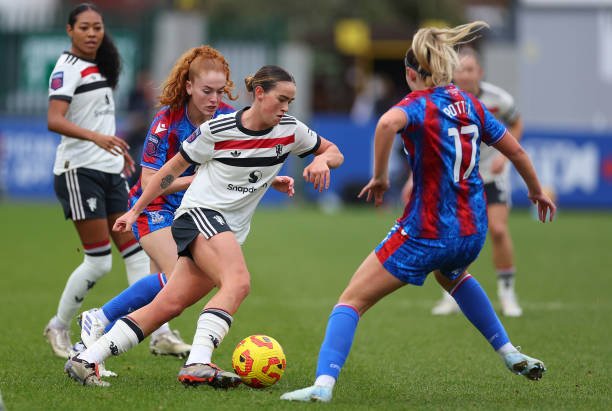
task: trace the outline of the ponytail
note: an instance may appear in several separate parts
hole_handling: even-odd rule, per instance
[[[405,66],[415,70],[424,80],[426,87],[441,86],[449,84],[452,80],[453,73],[459,62],[455,46],[468,43],[479,37],[478,32],[490,26],[481,20],[470,23],[450,28],[434,28],[430,27],[419,29],[413,38],[412,45],[405,56]]]

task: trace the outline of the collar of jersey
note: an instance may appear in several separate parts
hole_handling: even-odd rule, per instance
[[[250,130],[243,126],[242,121],[242,116],[244,112],[245,111],[251,108],[248,106],[244,108],[237,112],[236,117],[237,128],[242,132],[245,134],[255,136],[261,136],[270,133],[273,128],[273,127],[267,129],[261,130]]]
[[[91,60],[74,54],[69,51],[65,50],[64,53],[75,57],[82,60],[90,63],[97,64],[95,60]]]

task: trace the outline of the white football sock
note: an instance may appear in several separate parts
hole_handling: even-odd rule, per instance
[[[111,270],[112,266],[112,257],[110,253],[110,242],[108,245],[108,254],[99,256],[84,255],[84,260],[71,274],[66,284],[59,302],[57,314],[58,319],[65,324],[69,324],[79,310],[85,297],[90,289],[93,287],[98,280]]]
[[[497,274],[498,292],[501,292],[510,290],[514,290],[515,272],[514,266],[508,269],[497,270]]]
[[[125,246],[120,250],[121,254],[124,259],[128,284],[131,285],[151,273],[149,257],[141,247],[139,243],[134,241],[131,245]]]
[[[212,353],[215,348],[220,344],[228,332],[233,319],[231,315],[224,311],[219,309],[205,309],[201,314],[198,320],[197,327],[189,357],[185,363],[188,364],[200,363],[205,364],[211,363]]]
[[[503,358],[506,355],[513,352],[517,352],[518,351],[515,346],[514,346],[509,342],[500,347],[496,352]]]
[[[128,318],[124,317],[116,321],[115,325],[105,334],[101,337],[93,344],[79,355],[78,357],[90,363],[100,363],[104,361],[112,355],[118,355],[127,351],[138,344],[144,337],[143,333],[137,325]]]
[[[317,377],[314,385],[333,388],[336,382],[335,378],[329,375],[319,375],[321,376]]]

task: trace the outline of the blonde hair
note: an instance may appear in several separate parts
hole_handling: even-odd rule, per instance
[[[192,48],[185,52],[176,62],[170,73],[164,82],[159,100],[159,106],[166,105],[173,109],[177,109],[187,103],[190,97],[187,93],[186,88],[186,82],[193,79],[197,74],[206,71],[221,71],[225,73],[226,77],[226,84],[224,88],[224,92],[230,100],[236,100],[236,97],[231,94],[234,84],[230,77],[230,71],[229,64],[221,53],[217,50],[207,45],[203,45],[198,47]]]
[[[455,46],[468,43],[479,37],[476,33],[490,25],[483,21],[476,21],[471,23],[457,26],[453,28],[438,28],[428,27],[419,29],[413,38],[412,45],[406,54],[405,65],[415,70],[424,80],[427,87],[448,85],[452,80],[453,73],[459,62]]]

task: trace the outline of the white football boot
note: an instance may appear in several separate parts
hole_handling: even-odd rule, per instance
[[[531,380],[540,380],[547,369],[542,361],[528,356],[518,351],[521,347],[517,347],[517,351],[506,354],[503,358],[506,366],[511,372],[518,375],[522,375]]]
[[[320,386],[314,385],[312,386],[282,394],[280,398],[282,400],[292,401],[311,402],[330,402],[332,398],[332,387]]]
[[[93,363],[89,363],[82,359],[78,358],[78,355],[68,359],[65,365],[64,370],[68,376],[83,385],[107,387],[111,385],[109,383],[101,380],[100,377],[98,364]]]
[[[157,355],[170,355],[185,359],[189,354],[192,346],[184,342],[180,336],[179,332],[176,329],[151,336],[149,348],[152,354]]]
[[[43,335],[51,346],[53,353],[57,356],[65,359],[69,358],[72,345],[70,339],[70,332],[68,328],[52,327],[51,322],[45,327]]]
[[[433,307],[431,311],[432,315],[448,315],[460,312],[460,308],[454,298],[447,292],[443,290],[443,296],[441,300],[439,300],[437,304]]]
[[[522,314],[522,309],[518,303],[517,299],[516,294],[513,288],[505,287],[498,287],[498,296],[501,307],[501,311],[503,316],[510,317],[520,317]]]
[[[85,347],[89,347],[105,333],[105,327],[95,314],[100,308],[93,308],[82,313],[77,318],[77,322],[81,329],[81,340]],[[105,368],[104,362],[98,363],[98,372],[101,377],[117,377],[116,373]]]

